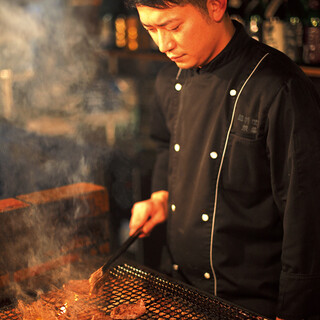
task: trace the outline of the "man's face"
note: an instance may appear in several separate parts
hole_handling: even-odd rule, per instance
[[[146,6],[138,6],[137,8],[140,18],[142,24],[150,34],[160,51],[164,53],[181,68],[186,69],[186,68],[197,67],[204,65],[214,58],[218,52],[219,48],[219,44],[218,32],[215,27],[215,22],[208,16],[192,5],[189,4],[184,6],[174,6],[169,8],[163,9],[154,8]]]

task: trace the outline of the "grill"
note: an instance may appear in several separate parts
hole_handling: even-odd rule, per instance
[[[153,319],[162,320],[167,319],[171,320],[178,319],[214,319],[212,320],[235,319],[266,320],[266,318],[217,298],[197,290],[189,286],[173,280],[152,270],[135,266],[132,264],[123,263],[112,268],[108,278],[103,288],[103,292],[99,296],[91,297],[87,296],[79,297],[78,310],[82,310],[77,315],[77,319],[87,320],[91,320],[95,313],[101,312],[108,315],[111,309],[123,303],[133,303],[142,298],[146,304],[147,312],[138,319]],[[42,296],[43,302],[56,309],[58,320],[63,306],[63,290],[51,291]],[[0,309],[0,319],[21,319],[19,313],[16,308],[8,308]]]

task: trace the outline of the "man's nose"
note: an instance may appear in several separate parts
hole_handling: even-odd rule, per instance
[[[169,51],[173,48],[174,43],[172,38],[169,32],[163,31],[158,31],[158,37],[157,42],[160,52],[165,53]]]

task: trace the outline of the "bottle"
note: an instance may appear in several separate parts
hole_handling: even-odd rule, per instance
[[[258,41],[262,41],[262,29],[264,17],[264,14],[266,6],[266,1],[268,0],[253,0],[248,2],[244,9],[244,16],[246,23],[246,27],[247,31],[250,36]]]
[[[263,22],[263,29],[262,34],[263,42],[270,46],[275,48],[280,51],[285,52],[285,31],[284,12],[284,8],[283,6],[284,0],[271,0],[267,6],[265,12],[265,19]]]
[[[306,17],[304,23],[304,28],[303,49],[303,63],[309,65],[320,65],[320,0],[308,0],[307,5],[307,12]]]
[[[116,0],[118,1],[110,0],[101,0],[100,13],[100,43],[101,47],[109,49],[115,48],[120,49],[125,48],[127,44],[126,37],[126,22],[127,10],[124,4],[124,0]]]
[[[139,49],[139,26],[140,26],[138,17],[136,16],[138,15],[130,14],[132,15],[128,15],[126,20],[127,38],[127,47],[129,51],[135,51]]]
[[[115,41],[114,37],[113,18],[112,14],[107,13],[105,14],[104,14],[101,20],[100,33],[100,46],[103,48],[113,48],[114,46]]]
[[[115,22],[115,44],[116,48],[121,49],[126,48],[127,44],[127,32],[126,17],[124,14],[120,14],[116,17]]]
[[[284,51],[291,59],[297,63],[301,63],[302,61],[303,34],[303,26],[302,21],[303,15],[304,9],[303,11],[302,3],[298,0],[293,1],[291,0],[284,0],[285,18],[285,35],[284,33],[285,40],[285,47]]]
[[[271,0],[265,11],[265,19],[263,26],[263,42],[281,51],[297,63],[301,63],[302,57],[303,29],[302,20],[303,12],[300,0]]]
[[[230,18],[239,22],[244,25],[245,25],[245,22],[243,18],[242,9],[243,4],[242,0],[229,0],[228,3],[228,8],[227,10],[230,17]]]

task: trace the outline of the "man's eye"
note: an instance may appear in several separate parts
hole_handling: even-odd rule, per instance
[[[169,29],[169,31],[177,31],[179,29],[180,25],[177,26]]]

